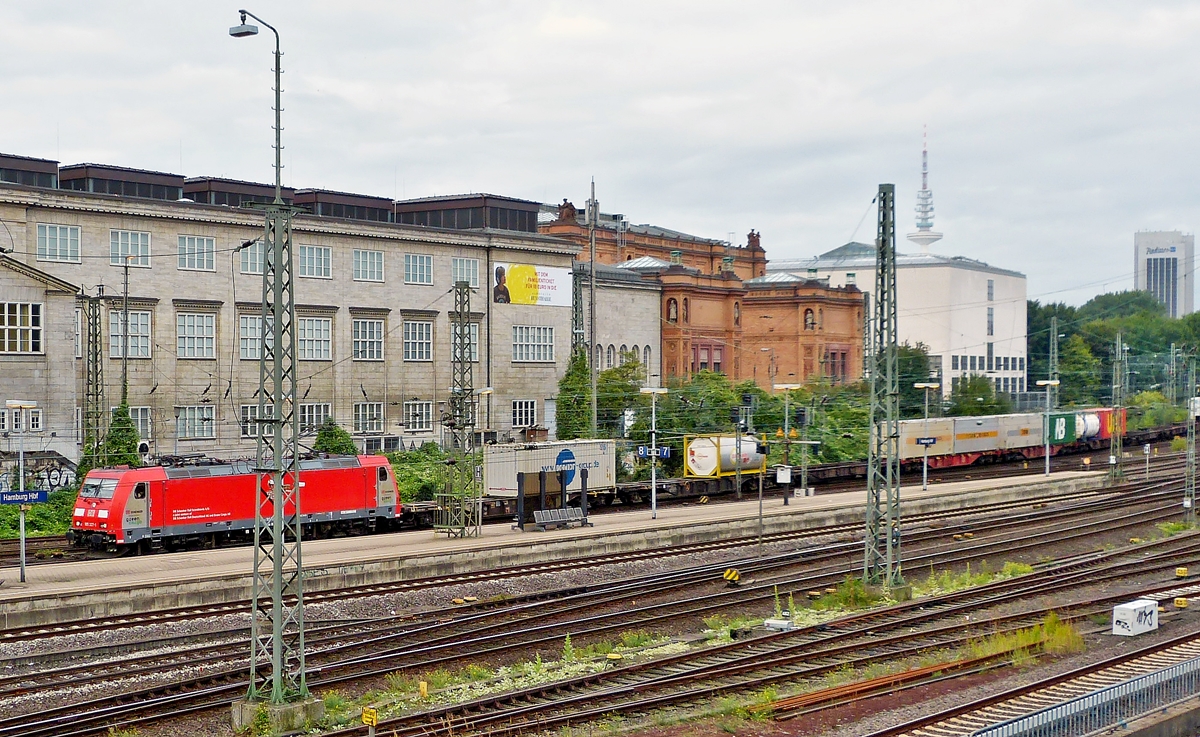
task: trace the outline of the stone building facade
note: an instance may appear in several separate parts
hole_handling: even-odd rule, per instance
[[[645,279],[635,271],[597,263],[596,276],[597,331],[595,353],[596,364],[602,370],[620,365],[632,355],[646,368],[646,386],[661,386],[661,372],[660,351],[662,336],[661,322],[656,318],[661,304],[662,287],[657,281]],[[588,262],[575,262],[575,272],[581,280],[582,310],[586,321],[589,314],[589,288],[590,270]]]
[[[78,342],[83,322],[72,299],[58,297],[69,284],[93,296],[103,290],[103,355],[108,404],[115,405],[120,395],[123,342],[123,281],[129,256],[129,395],[133,416],[154,455],[201,452],[224,457],[253,456],[261,332],[261,214],[248,208],[0,184],[0,219],[11,234],[12,259],[0,285],[0,302],[45,303],[45,349],[1,354],[6,366],[28,364],[44,375],[29,388],[46,406],[43,422],[76,444],[84,361],[64,358],[61,339]],[[354,434],[361,447],[374,452],[443,439],[440,419],[451,385],[451,313],[454,307],[453,282],[464,278],[477,288],[471,297],[474,387],[495,389],[480,400],[480,424],[501,439],[518,435],[524,427],[552,425],[557,384],[570,355],[571,308],[560,304],[493,302],[491,275],[499,264],[555,273],[568,291],[575,245],[537,233],[492,229],[465,231],[302,214],[294,220],[300,418],[307,433],[329,416]]]

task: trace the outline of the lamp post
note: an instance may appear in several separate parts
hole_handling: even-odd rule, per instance
[[[664,395],[668,393],[668,389],[664,387],[644,387],[639,390],[641,394],[647,394],[651,396],[652,408],[651,451],[652,474],[651,497],[652,519],[657,519],[657,478],[656,474],[658,454],[656,431],[656,402],[658,394]]]
[[[924,437],[927,442],[928,436],[929,402],[929,391],[935,389],[940,389],[940,384],[935,382],[919,382],[913,384],[914,388],[924,390],[924,422],[923,429]],[[927,491],[928,471],[928,445],[922,442],[923,448],[923,469],[922,490]]]
[[[1056,379],[1040,380],[1036,381],[1036,385],[1045,388],[1046,394],[1045,426],[1044,449],[1044,475],[1050,476],[1050,441],[1051,429],[1050,425],[1051,395],[1052,388],[1059,386],[1060,381]]]
[[[14,411],[14,418],[20,416],[20,422],[18,435],[19,441],[18,466],[20,496],[23,500],[25,490],[24,437],[28,430],[29,418],[29,410],[37,409],[37,403],[29,400],[6,400],[6,409]],[[26,582],[26,552],[25,513],[28,506],[22,500],[19,504],[19,533],[20,543],[19,559],[20,571],[19,576],[21,584]]]

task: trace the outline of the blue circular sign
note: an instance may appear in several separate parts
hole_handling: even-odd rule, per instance
[[[572,451],[568,448],[564,448],[558,454],[555,462],[555,466],[565,471],[565,482],[568,487],[573,482],[576,472],[576,460]]]

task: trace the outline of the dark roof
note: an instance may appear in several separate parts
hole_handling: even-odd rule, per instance
[[[0,168],[14,168],[26,171],[32,171],[42,173],[52,173],[57,174],[59,161],[0,153]]]
[[[541,207],[541,203],[512,197],[485,193],[468,193],[466,194],[436,196],[396,200],[397,212],[403,212],[418,211],[429,208],[425,205],[444,205],[452,203],[481,203],[486,206],[497,203],[524,205],[529,207],[516,208],[535,211]]]
[[[324,202],[346,204],[365,204],[369,202],[374,206],[388,209],[392,209],[393,201],[389,198],[321,189],[295,189],[295,204],[304,204],[312,202]]]
[[[83,163],[59,167],[60,180],[67,180],[94,177],[163,185],[182,186],[184,182],[183,175],[132,168],[90,163]]]
[[[188,193],[206,191],[218,191],[245,194],[256,194],[267,192],[274,194],[274,184],[268,184],[216,177],[193,177],[185,179],[183,192]],[[289,198],[294,192],[293,188],[285,186],[280,189]]]

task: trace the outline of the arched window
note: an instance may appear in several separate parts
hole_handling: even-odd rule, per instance
[[[734,322],[734,326],[740,326],[741,319],[740,308],[740,304],[736,301],[733,308]]]
[[[626,355],[628,351],[627,345],[622,344],[620,348],[619,357],[619,365],[624,365],[626,361]]]
[[[607,349],[607,357],[606,364],[605,368],[612,368],[614,364],[615,347],[610,344]]]
[[[643,348],[643,364],[646,366],[647,376],[653,375],[650,365],[651,357],[651,347],[648,345]]]
[[[675,298],[669,298],[667,301],[667,321],[670,323],[678,323],[678,304]]]
[[[689,300],[685,297],[683,300],[683,322],[686,324],[690,322],[689,307]]]
[[[597,370],[602,369],[603,351],[603,347],[598,344],[595,348],[595,366]]]
[[[815,330],[816,325],[815,316],[813,311],[811,308],[804,311],[804,330]]]

